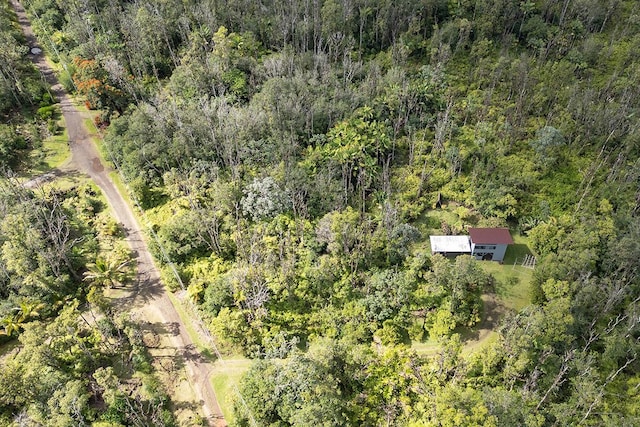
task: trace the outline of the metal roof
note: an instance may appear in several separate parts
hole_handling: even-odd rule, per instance
[[[471,253],[471,247],[469,239],[469,236],[430,236],[430,240],[432,253]]]
[[[509,232],[508,228],[469,228],[468,230],[472,244],[514,244],[513,240]]]

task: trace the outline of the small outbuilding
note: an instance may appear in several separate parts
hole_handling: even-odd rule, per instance
[[[438,253],[447,256],[456,256],[464,254],[471,254],[471,244],[468,236],[435,236],[431,235],[430,239],[432,255]]]
[[[468,228],[471,247],[471,253],[477,260],[492,260],[502,262],[506,252],[507,246],[514,243],[512,238],[507,228]]]

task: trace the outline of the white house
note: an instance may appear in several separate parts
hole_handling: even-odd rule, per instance
[[[471,245],[469,240],[469,236],[430,236],[431,249],[433,254],[438,253],[447,256],[455,256],[463,254],[471,254]]]
[[[472,255],[479,260],[491,260],[503,262],[508,244],[513,244],[513,240],[507,228],[469,228],[469,236],[430,236],[431,250],[433,255],[437,253],[447,256],[456,256],[464,254],[468,254]]]
[[[507,246],[514,243],[512,238],[507,228],[468,228],[471,246],[471,253],[477,260],[492,260],[502,262],[506,252]]]

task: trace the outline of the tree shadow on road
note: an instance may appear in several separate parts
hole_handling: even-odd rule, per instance
[[[202,355],[200,351],[192,344],[188,344],[184,349],[184,357],[188,360],[198,363],[206,363],[211,362],[206,357]]]
[[[114,295],[114,302],[116,302],[119,307],[126,309],[145,306],[152,302],[154,300],[165,297],[165,292],[162,286],[163,286],[158,279],[149,280],[144,273],[136,277],[136,279],[132,283],[118,289],[122,292],[118,292],[118,295]]]

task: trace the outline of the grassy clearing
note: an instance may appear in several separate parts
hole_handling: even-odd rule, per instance
[[[453,333],[459,333],[463,346],[462,350],[463,354],[468,354],[478,350],[485,345],[494,342],[498,337],[498,332],[492,331],[480,339],[475,339],[476,331],[467,328],[464,330],[457,330]],[[439,341],[431,339],[423,342],[412,342],[411,347],[417,354],[424,356],[432,356],[437,354],[441,348],[441,344]]]
[[[462,354],[469,354],[479,350],[483,347],[494,342],[498,339],[499,334],[495,331],[491,331],[487,336],[480,340],[474,340],[466,342],[465,343],[462,349]],[[463,340],[464,343],[464,337]]]
[[[233,407],[233,402],[237,400],[238,396],[237,387],[242,376],[249,368],[252,362],[251,360],[241,357],[239,358],[226,359],[223,363],[217,362],[216,366],[211,375],[211,383],[213,387],[221,409],[227,424],[232,424],[234,420]]]
[[[429,339],[425,341],[413,341],[411,344],[411,349],[415,351],[417,354],[424,355],[433,355],[437,353],[440,348],[440,343],[436,340]]]
[[[424,237],[426,238],[430,235],[443,235],[442,224],[445,223],[451,225],[461,223],[460,217],[456,213],[449,209],[444,208],[442,209],[435,209],[427,211],[415,221],[414,225],[418,228]]]
[[[45,140],[40,147],[34,149],[29,153],[27,174],[31,176],[36,176],[60,167],[70,158],[71,154],[68,142],[68,134],[66,128],[60,133],[50,137]],[[58,126],[63,126],[65,121],[61,120]]]
[[[528,241],[526,237],[518,234],[513,235],[514,243],[508,247],[503,265],[496,262],[481,262],[481,265],[486,272],[491,274],[496,280],[495,291],[501,303],[506,307],[513,310],[519,310],[530,303],[530,284],[534,270],[520,266],[524,257],[532,254],[528,246]]]

